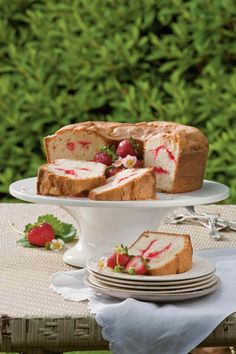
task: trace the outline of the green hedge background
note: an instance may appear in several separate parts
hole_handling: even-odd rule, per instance
[[[229,185],[231,189],[231,197],[227,202],[236,203],[236,13],[236,4],[235,0],[102,0],[11,0],[0,0],[0,196],[3,200],[9,200],[8,187],[11,182],[18,179],[35,175],[38,167],[45,159],[42,147],[42,138],[64,125],[87,120],[112,120],[133,122],[147,120],[165,120],[176,121],[198,127],[209,137],[210,151],[206,177]]]

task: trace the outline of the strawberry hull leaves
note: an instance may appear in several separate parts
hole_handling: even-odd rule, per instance
[[[64,243],[67,243],[72,241],[75,240],[77,231],[76,229],[72,224],[66,223],[61,222],[58,218],[51,214],[47,214],[45,215],[39,216],[38,220],[33,224],[30,223],[25,226],[24,233],[24,237],[17,241],[21,246],[31,248],[36,247],[38,247],[33,245],[28,241],[27,236],[30,231],[31,230],[36,227],[44,223],[47,223],[51,225],[54,231],[56,239],[60,239],[64,241]]]
[[[101,152],[108,154],[110,157],[111,155],[112,161],[113,163],[117,158],[116,151],[115,153],[116,149],[115,145],[110,145],[112,146],[107,147],[109,146],[104,146],[100,149],[100,153]]]
[[[59,236],[56,232],[55,234],[55,238],[59,238],[63,240],[66,243],[70,242],[74,240],[76,236],[76,229],[72,224],[68,224],[64,223],[63,225],[63,229],[60,235]]]
[[[37,246],[32,245],[26,238],[22,238],[18,240],[17,239],[17,243],[21,245],[22,247],[31,248],[37,248]]]
[[[31,230],[31,229],[40,225],[45,222],[46,222],[52,226],[56,235],[60,235],[62,233],[63,229],[63,223],[57,218],[53,215],[51,214],[47,214],[45,215],[39,216],[37,221],[33,224],[27,224],[25,227],[24,232],[25,234]]]

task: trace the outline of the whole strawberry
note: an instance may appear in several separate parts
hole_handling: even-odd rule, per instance
[[[128,263],[130,261],[130,257],[128,254],[127,248],[126,248],[121,245],[122,246],[119,246],[115,247],[114,253],[109,256],[107,260],[107,266],[117,271],[122,271]]]
[[[107,166],[113,165],[112,164],[112,158],[108,153],[104,152],[99,152],[95,154],[94,160],[95,162],[99,162],[105,164]]]
[[[55,234],[53,229],[51,225],[45,222],[41,224],[30,229],[27,233],[27,238],[29,242],[33,245],[43,247],[48,243],[50,243],[54,238],[55,240]]]
[[[122,140],[118,145],[116,151],[116,155],[120,157],[125,158],[127,155],[136,156],[136,153],[134,148],[130,140],[124,139],[126,140]]]
[[[121,167],[114,167],[116,168],[112,168],[107,171],[107,176],[110,177],[114,176],[115,175],[123,170]]]

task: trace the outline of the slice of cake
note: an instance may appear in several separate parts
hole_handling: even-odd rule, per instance
[[[49,164],[45,164],[40,167],[38,171],[37,180],[37,193],[43,195],[66,196],[74,197],[79,196],[82,192],[87,191],[98,186],[103,184],[105,181],[105,176],[106,166],[101,163],[85,161],[80,161],[64,159],[58,159],[53,163]]]
[[[126,201],[129,200],[138,200],[151,199],[156,198],[155,178],[153,168],[133,168],[129,169],[126,169],[107,179],[105,185],[98,187],[89,191],[89,199],[100,200]]]
[[[191,240],[189,235],[176,234],[150,231],[145,231],[128,249],[129,255],[142,256],[147,262],[147,269],[146,274],[151,275],[165,275],[181,273],[185,272],[191,268],[192,264],[192,249]]]

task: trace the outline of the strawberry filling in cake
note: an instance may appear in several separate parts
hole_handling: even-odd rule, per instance
[[[71,142],[67,142],[69,143],[66,143],[66,147],[71,151],[74,151],[75,147],[75,143]]]
[[[82,148],[89,150],[89,146],[93,143],[90,141],[81,141],[83,140],[79,141],[78,142]]]
[[[159,135],[156,136],[149,139],[145,146],[144,158],[144,162],[146,166],[148,165],[152,165],[154,169],[156,180],[156,185],[158,190],[163,191],[172,191],[175,178],[177,166],[178,149],[178,145],[174,144],[173,142],[171,146],[164,145],[162,141],[163,139],[160,133]]]
[[[111,177],[107,179],[105,184],[90,191],[88,198],[96,200],[133,200],[152,199],[156,197],[155,188],[155,179],[154,174],[152,168],[141,168],[139,169],[133,168],[129,169],[125,169]]]
[[[64,159],[58,159],[52,164],[48,164],[48,171],[57,175],[62,176],[70,175],[71,176],[84,178],[91,177],[91,173],[95,178],[101,174],[101,171],[104,171],[104,166],[101,166],[101,164],[97,164],[92,162],[88,162]]]
[[[82,192],[88,191],[91,189],[104,184],[106,177],[105,179],[106,165],[97,162],[85,161],[81,161],[65,159],[58,159],[53,163],[44,165],[40,167],[38,171],[37,182],[37,190],[38,194],[46,195],[65,196],[80,196]]]
[[[155,275],[159,275],[181,273],[186,271],[191,268],[192,260],[192,249],[190,237],[189,235],[172,234],[168,233],[154,232],[144,232],[137,241],[132,244],[129,248],[129,253],[136,255],[142,256],[148,263],[147,274]]]
[[[118,272],[127,273],[131,275],[167,275],[181,273],[188,271],[192,265],[192,249],[191,240],[189,235],[166,233],[150,231],[145,231],[130,247],[116,246],[113,253],[107,258],[106,265],[104,262],[103,257],[99,262],[99,267],[101,271],[106,267],[110,268]]]

